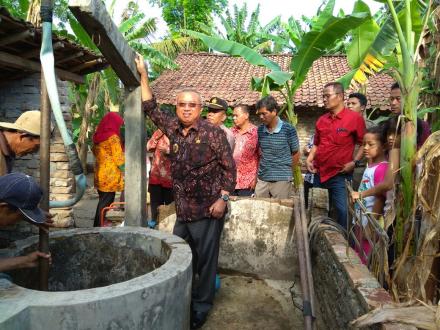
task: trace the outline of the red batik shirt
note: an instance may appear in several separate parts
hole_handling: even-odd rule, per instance
[[[153,160],[149,177],[149,184],[159,185],[165,188],[172,188],[171,170],[170,161],[168,157],[170,150],[170,144],[169,140],[165,134],[160,130],[156,130],[151,137],[147,143],[147,150],[154,152]]]
[[[142,108],[152,120],[168,137],[170,141],[170,152],[171,170],[176,207],[177,221],[189,222],[211,217],[209,207],[221,197],[221,189],[232,193],[236,184],[236,170],[230,146],[222,129],[211,124],[205,120],[199,119],[189,130],[186,136],[183,135],[183,127],[175,117],[159,110],[155,98],[142,102]]]
[[[235,138],[235,146],[233,155],[237,170],[237,184],[235,189],[249,189],[255,185],[255,181],[257,176],[259,161],[258,132],[257,126],[251,124],[248,130],[244,133],[240,133],[239,128],[235,127],[231,129],[232,132]]]
[[[317,120],[314,140],[314,144],[317,148],[314,160],[314,165],[317,169],[320,177],[320,181],[324,182],[336,175],[341,171],[345,164],[353,160],[353,155],[355,144],[362,144],[364,133],[365,135],[365,121],[359,113],[358,113],[345,108],[334,117],[330,112],[323,115]]]

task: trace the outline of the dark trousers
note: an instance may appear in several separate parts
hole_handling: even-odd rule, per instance
[[[187,241],[192,251],[193,259],[193,275],[194,277],[192,289],[192,300],[193,310],[199,312],[208,312],[212,307],[215,294],[215,284],[219,252],[219,242],[224,223],[224,219],[205,218],[201,220],[187,223],[177,220],[174,227],[173,233]]]
[[[318,174],[315,174],[314,179],[314,187],[318,187],[327,189],[329,197],[330,205],[336,212],[337,222],[345,229],[347,229],[347,214],[348,210],[347,205],[347,193],[345,185],[345,180],[351,180],[352,176],[348,174],[338,174],[323,183],[320,182],[320,178]]]
[[[159,185],[153,184],[149,184],[148,189],[150,196],[151,217],[153,220],[157,221],[158,215],[158,207],[161,205],[167,205],[174,201],[174,198],[172,188],[166,188]]]
[[[235,189],[231,195],[234,196],[246,197],[251,196],[254,194],[254,190],[250,189]]]
[[[94,227],[100,227],[100,218],[102,209],[108,206],[112,203],[114,202],[115,196],[115,192],[103,192],[98,190],[98,194],[99,198],[97,207],[94,220]]]

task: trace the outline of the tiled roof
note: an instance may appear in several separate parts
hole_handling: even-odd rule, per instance
[[[206,100],[214,96],[226,99],[230,105],[241,103],[254,105],[259,98],[259,93],[250,90],[250,83],[252,76],[261,77],[269,71],[264,68],[251,65],[241,58],[221,54],[203,53],[195,53],[193,54],[180,54],[176,60],[180,68],[177,70],[164,72],[153,84],[153,90],[159,103],[166,104],[175,104],[176,92],[184,88],[193,88],[199,91]],[[325,56],[315,61],[306,79],[295,95],[295,105],[307,107],[323,107],[322,89],[325,84],[339,78],[349,71],[346,57],[341,55]],[[369,100],[369,108],[379,108],[383,110],[388,109],[389,90],[393,82],[392,78],[383,73],[372,78],[367,88],[367,96]],[[291,55],[285,54],[268,56],[271,60],[279,64],[283,70],[287,70]],[[273,93],[278,101],[282,103],[284,98],[278,93]]]

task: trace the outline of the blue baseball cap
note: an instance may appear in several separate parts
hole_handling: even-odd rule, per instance
[[[30,176],[20,173],[11,173],[0,177],[0,200],[9,204],[19,209],[26,219],[36,224],[41,224],[45,222],[46,217],[43,211],[38,206],[42,196],[42,191],[34,179]]]

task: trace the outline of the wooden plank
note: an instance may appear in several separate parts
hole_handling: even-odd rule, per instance
[[[2,38],[0,38],[0,46],[3,46],[14,43],[21,40],[25,39],[29,37],[34,37],[35,32],[33,31],[35,30],[26,30],[21,32],[6,36]]]
[[[61,64],[69,61],[76,58],[80,57],[84,55],[84,53],[83,51],[79,51],[79,52],[73,54],[69,56],[64,57],[57,60],[55,60],[56,64]]]
[[[143,111],[141,111],[141,92],[139,86],[134,91],[130,92],[127,88],[127,96],[124,104],[125,110],[124,114],[125,124],[125,197],[126,204],[125,209],[125,225],[130,226],[146,226],[147,219],[146,216],[146,154],[145,117]]]
[[[41,72],[41,67],[40,63],[22,58],[18,56],[12,55],[5,52],[0,51],[0,64],[5,65],[9,67],[16,68],[21,70],[30,71]],[[55,68],[55,72],[59,79],[73,82],[81,84],[85,83],[84,77],[61,69]]]
[[[122,82],[127,87],[134,87],[140,85],[140,78],[136,68],[134,59],[136,54],[130,47],[106,10],[104,2],[100,0],[69,0],[69,8],[82,26],[88,33],[108,62],[112,67]]]

